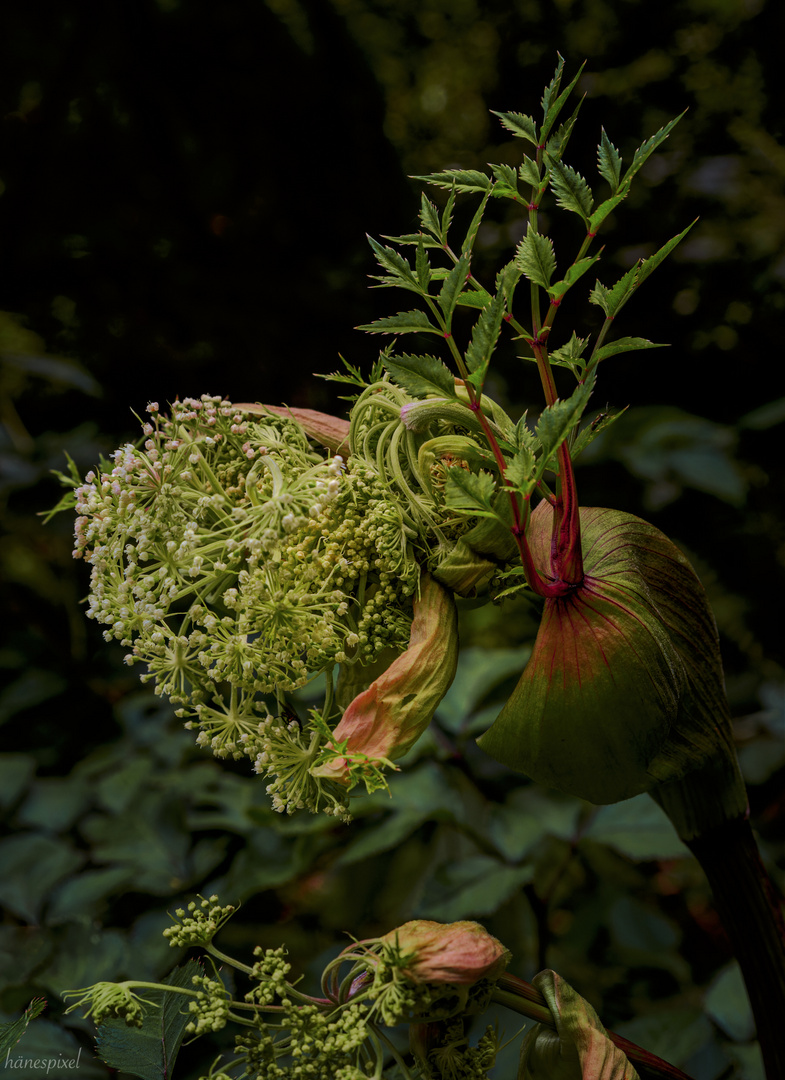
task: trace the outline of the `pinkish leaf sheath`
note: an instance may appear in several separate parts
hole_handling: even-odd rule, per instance
[[[563,596],[548,597],[533,652],[515,690],[492,727],[478,740],[481,747],[498,760],[544,784],[599,804],[622,800],[681,777],[719,754],[733,757],[716,628],[703,590],[689,563],[664,534],[639,518],[613,509],[583,508],[581,512],[584,570],[583,582]],[[528,538],[536,566],[549,566],[552,549],[552,510],[545,502],[533,513]]]
[[[435,710],[452,682],[456,671],[458,650],[457,613],[452,593],[429,575],[423,574],[420,597],[414,601],[414,613],[408,648],[390,664],[388,668],[350,702],[333,733],[334,745],[345,744],[346,755],[362,755],[374,761],[396,759],[406,753],[428,726]],[[313,775],[349,784],[350,761],[338,756],[312,770]]]

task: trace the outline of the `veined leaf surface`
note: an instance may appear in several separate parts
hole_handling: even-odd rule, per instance
[[[567,596],[547,599],[533,653],[515,690],[492,727],[478,740],[481,747],[492,756],[544,784],[599,804],[617,802],[682,776],[724,750],[732,754],[716,628],[700,582],[686,559],[663,533],[637,517],[616,510],[582,508],[581,515],[585,580]],[[552,509],[543,502],[533,514],[528,538],[536,566],[548,570],[550,563]]]

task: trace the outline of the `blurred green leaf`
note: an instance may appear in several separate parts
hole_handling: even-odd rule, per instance
[[[673,826],[661,808],[647,795],[643,794],[622,802],[600,807],[582,834],[584,838],[608,845],[624,855],[636,860],[660,859],[689,856],[689,851],[677,835]]]
[[[0,754],[0,807],[5,808],[11,807],[26,789],[35,770],[35,760],[31,755],[18,753]]]
[[[678,1008],[667,1008],[614,1025],[617,1033],[645,1048],[651,1053],[661,1057],[678,1067],[683,1067],[703,1047],[713,1039],[711,1025],[700,1010],[686,1006]]]
[[[470,647],[460,651],[456,675],[450,688],[437,709],[436,717],[440,724],[452,733],[457,733],[468,721],[490,692],[506,679],[519,676],[531,651],[530,647],[485,649],[481,647]]]
[[[721,973],[715,978],[706,994],[705,1001],[706,1012],[725,1033],[737,1042],[746,1042],[755,1037],[755,1024],[743,978],[738,963],[734,962],[723,969]]]
[[[390,780],[390,797],[380,791],[371,797],[358,799],[355,813],[359,816],[370,808],[391,807],[392,813],[371,829],[362,832],[350,842],[338,861],[339,866],[350,865],[370,856],[390,849],[401,842],[425,821],[434,819],[453,821],[462,819],[463,805],[459,794],[448,782],[444,772],[435,762],[427,761],[412,771],[395,774]]]
[[[91,1052],[78,1042],[74,1034],[56,1022],[45,1019],[37,1019],[30,1024],[22,1042],[16,1050],[11,1052],[7,1065],[9,1073],[20,1080],[52,1080],[53,1076],[69,1076],[73,1073],[81,1080],[107,1080],[107,1070]]]
[[[475,855],[447,863],[428,881],[423,899],[418,906],[417,915],[445,922],[491,915],[533,878],[534,868],[530,865],[514,867],[508,866],[489,856]]]
[[[91,791],[76,778],[70,777],[45,777],[34,780],[26,799],[19,811],[19,820],[21,824],[61,832],[69,830],[91,800]]]
[[[120,930],[82,923],[70,923],[59,927],[53,934],[58,948],[49,965],[37,975],[37,982],[50,992],[59,995],[66,990],[100,981],[115,980],[127,974],[132,960],[126,933]]]
[[[50,932],[38,926],[16,926],[10,925],[0,925],[0,972],[4,973],[3,982],[8,986],[24,985],[36,968],[44,964],[55,948],[54,939]]]
[[[92,921],[99,914],[109,898],[125,887],[134,884],[134,869],[123,867],[113,867],[108,869],[87,870],[55,887],[50,899],[47,910],[47,924],[52,925],[72,921]]]
[[[0,841],[0,864],[3,868],[3,874],[0,878],[0,901],[10,910],[25,920],[36,923],[39,919],[44,902],[55,883],[72,872],[86,860],[84,854],[75,850],[68,842],[33,832],[21,832]]]
[[[32,667],[5,687],[0,694],[0,726],[17,714],[42,703],[61,693],[67,686],[66,680],[54,672]]]

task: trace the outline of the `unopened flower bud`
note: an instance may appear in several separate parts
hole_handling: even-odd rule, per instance
[[[444,924],[428,920],[412,920],[386,935],[380,940],[395,944],[403,956],[412,958],[403,970],[408,977],[417,982],[470,986],[482,979],[495,980],[500,976],[510,959],[510,952],[480,924],[470,921],[461,921]]]

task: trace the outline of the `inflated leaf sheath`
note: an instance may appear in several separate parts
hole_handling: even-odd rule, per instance
[[[519,1080],[639,1080],[639,1075],[622,1051],[611,1040],[592,1006],[555,972],[546,969],[534,977],[533,984],[544,996],[555,1022],[556,1032],[546,1025],[538,1024],[528,1032],[522,1045],[518,1076]]]
[[[614,509],[582,508],[580,513],[585,577],[582,584],[562,597],[547,599],[534,650],[518,684],[494,724],[478,743],[491,756],[541,783],[600,804],[617,802],[681,777],[719,755],[733,759],[733,753],[716,628],[704,591],[690,564],[665,535],[641,519]],[[528,537],[535,564],[547,578],[551,564],[552,508],[543,502],[533,514]]]

